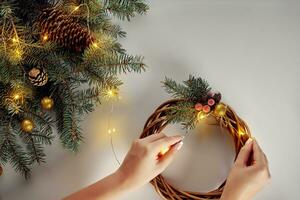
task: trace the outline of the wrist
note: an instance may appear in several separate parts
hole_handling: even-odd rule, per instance
[[[121,190],[126,191],[130,191],[134,189],[134,184],[131,183],[130,179],[129,179],[127,174],[122,170],[119,168],[115,173],[114,171],[113,175],[115,178],[118,184],[118,186]]]
[[[227,191],[229,190],[224,190],[220,199],[221,200],[244,200],[246,199],[241,199],[236,193],[232,191],[230,192]]]
[[[233,191],[229,192],[226,189],[224,192],[223,190],[222,196],[221,194],[220,200],[251,200],[251,198],[246,197],[242,195],[240,195]]]

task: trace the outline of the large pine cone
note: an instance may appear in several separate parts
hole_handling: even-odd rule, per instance
[[[89,32],[88,30],[75,20],[60,9],[52,8],[45,8],[42,12],[38,20],[38,25],[40,29],[40,35],[42,40],[49,40],[55,42],[60,45],[66,48],[77,52],[81,52],[90,45],[92,44],[95,39]]]

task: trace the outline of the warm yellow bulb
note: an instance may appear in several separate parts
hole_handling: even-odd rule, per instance
[[[94,46],[92,47],[98,48],[98,44],[95,42],[91,44]]]
[[[18,49],[16,49],[15,52],[17,56],[20,56],[21,54],[20,50]]]
[[[108,129],[108,134],[115,133],[116,131],[116,129],[114,128],[110,129]]]
[[[43,37],[43,41],[47,41],[48,39],[48,35],[45,34]]]
[[[77,11],[79,8],[79,6],[76,6],[74,9],[74,11]]]
[[[112,90],[108,90],[107,94],[112,97],[113,95],[114,97],[114,92]]]
[[[206,118],[207,114],[203,112],[199,112],[197,116],[198,121],[199,120],[204,120],[202,119]]]
[[[216,115],[222,117],[220,116],[225,116],[227,109],[226,105],[222,104],[224,103],[218,103],[220,104],[216,105],[216,107],[214,111],[214,112]]]
[[[13,97],[14,100],[17,101],[21,99],[21,95],[19,94],[14,94]]]
[[[244,135],[245,133],[243,131],[239,130],[238,133],[240,135]]]
[[[161,148],[160,153],[160,155],[162,155],[166,154],[169,150],[171,148],[167,147],[163,147],[165,148]]]
[[[15,37],[12,39],[13,43],[15,43],[19,41],[17,37]]]

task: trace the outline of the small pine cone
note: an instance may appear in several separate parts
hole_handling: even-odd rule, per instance
[[[35,67],[31,69],[28,74],[28,77],[31,83],[36,86],[44,86],[48,81],[48,76],[46,72],[43,68],[37,67]]]
[[[95,41],[95,39],[89,32],[86,27],[81,26],[81,24],[69,16],[60,9],[52,8],[48,8],[43,10],[41,15],[39,17],[38,22],[38,26],[40,30],[42,40],[49,40],[55,42],[61,46],[76,52],[81,52],[85,49]]]
[[[215,93],[213,96],[214,101],[215,99],[216,104],[220,102],[222,96],[221,93],[217,92],[219,93]]]

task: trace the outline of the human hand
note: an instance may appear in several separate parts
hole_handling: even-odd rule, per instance
[[[264,153],[258,144],[257,141],[250,138],[246,143],[244,147],[241,149],[233,167],[230,172],[221,198],[220,200],[248,200],[252,199],[254,195],[262,189],[270,180],[270,174],[268,166],[268,162],[266,157]]]
[[[126,188],[130,188],[132,189],[137,188],[147,183],[159,174],[166,169],[166,168],[171,162],[177,150],[181,148],[183,144],[182,140],[184,136],[173,136],[169,137],[161,133],[157,133],[159,134],[154,134],[142,139],[138,139],[134,141],[131,147],[122,164],[116,173],[119,175],[126,186]],[[162,150],[167,149],[167,153],[166,151],[163,156],[158,156]]]

